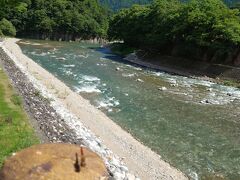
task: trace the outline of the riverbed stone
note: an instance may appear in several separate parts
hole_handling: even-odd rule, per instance
[[[161,91],[166,91],[168,89],[165,87],[164,87],[157,88]]]
[[[137,79],[138,82],[145,82],[141,79]]]
[[[125,176],[125,173],[115,172],[113,177],[114,177],[115,180],[124,180]]]
[[[126,175],[126,179],[129,180],[135,180],[135,176],[133,174],[127,173]]]

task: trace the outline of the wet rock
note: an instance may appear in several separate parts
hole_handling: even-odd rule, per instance
[[[141,82],[145,82],[141,79],[137,79],[136,81]]]
[[[200,101],[200,103],[205,104],[211,104],[211,101],[207,99]]]
[[[165,87],[161,87],[157,89],[161,91],[166,91],[168,89]]]
[[[175,83],[171,84],[170,85],[170,86],[175,87],[177,87],[179,85]]]
[[[120,71],[120,68],[118,67],[114,70],[119,71]]]
[[[206,90],[209,92],[212,92],[212,88],[210,88]]]

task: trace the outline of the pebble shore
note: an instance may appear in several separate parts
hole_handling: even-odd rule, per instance
[[[46,137],[49,142],[55,143],[59,142],[83,145],[89,148],[96,153],[102,157],[108,169],[109,173],[109,179],[124,180],[138,180],[138,178],[132,174],[130,174],[128,169],[120,159],[119,157],[112,153],[112,151],[105,146],[99,138],[98,138],[83,125],[77,117],[69,112],[61,103],[57,101],[55,97],[49,93],[45,87],[35,79],[32,75],[28,73],[27,68],[28,67],[24,67],[16,61],[16,57],[11,54],[3,45],[1,45],[0,52],[0,62],[7,73],[14,86],[23,98],[26,111],[29,112],[31,117],[33,117],[32,121],[35,121],[40,130]]]
[[[45,99],[47,104],[52,107],[54,111],[59,117],[55,120],[49,119],[43,123],[49,125],[49,121],[56,121],[57,125],[52,128],[57,135],[53,137],[52,142],[62,142],[62,140],[58,137],[63,135],[67,136],[65,143],[68,142],[69,131],[72,135],[73,143],[86,146],[98,154],[102,157],[109,171],[110,179],[140,179],[136,177],[143,179],[154,180],[158,179],[171,180],[184,180],[188,179],[183,173],[162,159],[160,155],[154,152],[148,147],[144,145],[123,129],[105,114],[92,105],[89,101],[85,99],[79,94],[73,91],[61,81],[30,58],[24,55],[20,47],[16,43],[21,39],[8,38],[0,45],[10,60],[14,63],[10,66],[14,66],[18,69],[11,70],[15,73],[23,74],[26,79],[24,83],[29,81],[37,92],[34,94]],[[44,132],[38,128],[41,121],[39,122],[33,118],[29,119],[37,124],[32,123],[37,132]],[[58,124],[68,129],[63,133],[59,132]],[[52,131],[44,133],[44,134],[51,135]],[[22,80],[16,76],[13,80],[17,78],[20,82]],[[32,95],[30,99],[35,98]],[[49,111],[48,106],[46,109]],[[26,108],[27,112],[30,111]]]

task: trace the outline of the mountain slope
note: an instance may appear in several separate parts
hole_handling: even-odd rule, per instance
[[[154,0],[99,0],[102,5],[107,7],[113,10],[114,11],[116,11],[123,8],[127,8],[132,6],[134,4],[139,4],[143,5],[144,4],[148,4],[152,2]],[[223,0],[227,5],[231,7],[232,5],[233,7],[236,3],[240,3],[240,0]],[[183,2],[189,1],[187,0],[179,0]]]
[[[114,11],[116,11],[123,8],[127,8],[132,6],[134,4],[139,4],[143,5],[144,4],[148,4],[152,2],[152,0],[99,0],[101,4],[113,10]]]

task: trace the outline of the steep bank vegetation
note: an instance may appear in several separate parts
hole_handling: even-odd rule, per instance
[[[117,11],[124,8],[128,8],[135,4],[143,5],[145,4],[149,4],[153,2],[153,0],[100,0],[100,3],[105,6],[113,10],[113,11]],[[232,7],[238,6],[239,8],[240,2],[239,4],[239,0],[222,0],[227,6]],[[191,0],[189,0],[179,0],[182,2],[187,2]]]
[[[135,4],[139,4],[141,5],[148,4],[152,2],[152,0],[99,0],[102,5],[107,7],[114,11],[117,11],[124,8],[128,8]]]
[[[150,5],[142,6],[136,5],[129,9],[122,10],[113,17],[110,22],[108,34],[111,39],[115,39],[124,40],[126,45],[152,51],[163,54],[169,55],[180,56],[207,61],[215,62],[240,64],[240,52],[239,48],[240,42],[240,22],[239,11],[236,9],[230,9],[220,0],[192,0],[187,3],[181,3],[176,0],[156,0]]]
[[[7,156],[9,156],[14,152],[15,152],[39,142],[34,133],[32,128],[30,127],[28,118],[26,114],[23,109],[22,104],[21,98],[15,93],[10,84],[7,77],[0,68],[0,168],[3,162]]]
[[[0,0],[0,35],[12,36],[16,35],[23,37],[30,37],[43,39],[66,40],[86,39],[101,38],[106,38],[106,34],[108,27],[108,19],[111,10],[116,11],[120,9],[130,7],[134,4],[149,4],[154,0],[113,0],[115,1],[107,0],[33,0]],[[234,0],[224,0],[225,3],[232,7],[238,1]],[[180,0],[180,2],[186,2],[189,0]]]
[[[146,50],[168,55],[180,56],[207,61],[240,65],[240,52],[239,48],[240,36],[240,26],[239,9],[229,8],[225,3],[230,3],[230,1],[212,0],[192,0],[188,1],[182,0],[156,0],[148,5],[134,5],[133,8],[120,10],[110,21],[110,26],[109,30],[109,11],[99,4],[98,0],[22,0],[18,1],[14,0],[2,0],[0,3],[0,35],[24,37],[28,37],[40,39],[63,40],[99,39],[108,37],[112,40],[124,40],[125,44],[131,49],[140,48]],[[130,6],[129,0],[124,1],[120,0],[116,1],[100,0],[102,4],[112,5],[117,4],[122,7],[121,3],[123,2]],[[146,3],[150,0],[132,1],[132,3]]]
[[[10,22],[16,27],[18,36],[30,37],[43,39],[66,40],[86,39],[99,38],[105,38],[108,25],[108,11],[101,6],[99,4],[97,0],[52,0],[24,0],[18,1],[10,0],[6,0],[1,2],[0,11],[0,19],[6,18]]]

